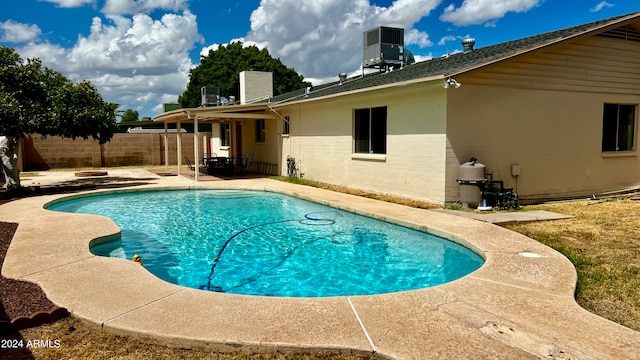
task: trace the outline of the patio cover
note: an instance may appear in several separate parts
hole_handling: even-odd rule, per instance
[[[198,127],[199,123],[209,123],[236,122],[251,119],[279,119],[283,117],[270,107],[268,103],[259,103],[261,104],[237,105],[227,105],[211,107],[187,108],[173,110],[154,116],[153,122],[164,122],[164,133],[165,163],[168,170],[168,123],[175,123],[177,128],[180,128],[182,123],[194,123],[194,157],[195,165],[198,166],[201,162],[201,155],[199,151],[199,132]],[[182,159],[182,134],[177,131],[177,156],[178,174],[181,175]],[[198,181],[199,176],[199,172],[196,167],[195,176],[195,181]]]

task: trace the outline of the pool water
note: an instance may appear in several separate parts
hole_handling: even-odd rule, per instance
[[[52,204],[47,209],[66,212],[98,214],[111,218],[122,230],[121,239],[92,247],[92,254],[129,259],[135,254],[140,255],[146,269],[161,279],[183,286],[210,291],[264,296],[315,297],[379,294],[430,287],[452,281],[478,269],[484,260],[472,251],[458,244],[433,235],[281,194],[256,191],[210,190],[132,192],[84,197]]]

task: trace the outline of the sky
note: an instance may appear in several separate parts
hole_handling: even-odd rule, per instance
[[[418,62],[462,50],[461,39],[468,36],[475,38],[477,48],[620,15],[640,11],[640,1],[635,0],[373,0],[106,0],[0,0],[0,45],[14,48],[23,59],[39,58],[44,65],[60,72],[73,81],[90,80],[106,101],[119,104],[121,110],[131,109],[139,111],[140,117],[157,115],[162,112],[162,103],[176,102],[189,80],[189,70],[200,63],[200,57],[219,46],[238,41],[268,49],[272,57],[280,59],[286,66],[294,69],[315,85],[337,80],[339,73],[359,74],[362,61],[362,38],[365,31],[381,26],[399,27],[405,30],[405,48],[413,53]]]

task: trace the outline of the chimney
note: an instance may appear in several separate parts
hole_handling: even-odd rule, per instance
[[[239,74],[240,86],[240,104],[245,104],[265,100],[273,96],[273,75],[271,72],[251,71],[244,71]]]
[[[475,39],[470,37],[466,37],[462,40],[463,52],[466,53],[472,51],[474,47],[475,43]]]

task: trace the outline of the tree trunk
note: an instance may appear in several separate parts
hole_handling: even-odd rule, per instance
[[[0,136],[0,157],[2,164],[2,168],[5,179],[5,183],[4,187],[9,191],[14,190],[20,187],[20,183],[19,172],[17,164],[17,158],[19,143],[19,138],[11,136]]]

